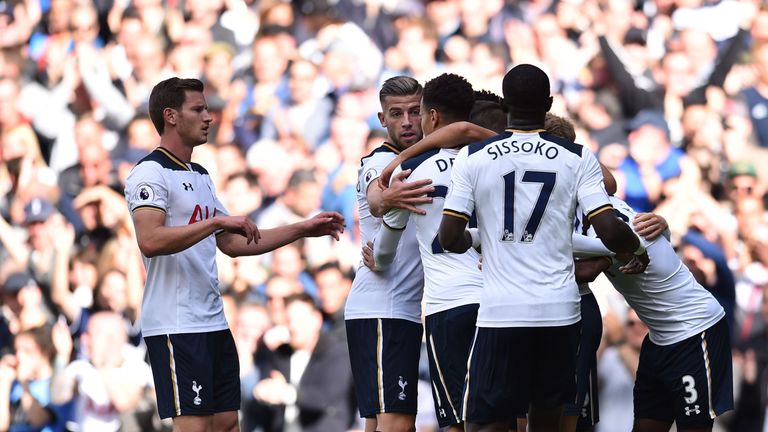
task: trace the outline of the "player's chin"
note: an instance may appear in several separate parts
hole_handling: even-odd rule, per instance
[[[406,134],[400,135],[399,140],[401,144],[405,146],[409,146],[417,142],[418,142],[419,139],[417,134],[413,133],[414,134]]]

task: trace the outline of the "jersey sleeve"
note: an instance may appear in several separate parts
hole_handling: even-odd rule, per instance
[[[580,169],[580,173],[577,188],[577,196],[579,205],[588,219],[611,208],[610,201],[603,185],[603,179],[599,164],[593,153],[584,147]]]
[[[443,214],[457,217],[465,219],[469,221],[474,210],[475,204],[474,200],[472,168],[468,156],[468,147],[466,146],[459,151],[454,163],[451,175],[451,184],[444,205]]]
[[[132,213],[140,209],[150,209],[167,213],[168,209],[168,188],[161,172],[161,168],[152,162],[145,162],[137,165],[127,178],[124,193],[129,209]]]
[[[362,165],[358,181],[358,186],[360,191],[366,193],[371,183],[379,178],[383,169],[397,156],[393,153],[385,152],[379,152],[366,159]]]
[[[410,211],[403,209],[397,208],[393,208],[386,213],[383,218],[383,223],[391,229],[396,230],[403,230],[406,226],[408,222],[410,215]],[[393,171],[392,177],[402,172],[402,168],[399,166]]]
[[[586,236],[581,234],[573,233],[572,235],[573,251],[573,255],[580,258],[602,256],[612,256],[616,254],[609,250],[602,242],[599,238]]]
[[[647,248],[652,242],[650,242],[643,237],[637,234],[635,230],[633,221],[637,213],[625,202],[615,197],[610,197],[609,202],[613,206],[613,210],[619,218],[629,226],[637,236],[643,246]]]
[[[374,241],[374,260],[379,269],[383,271],[387,270],[394,260],[399,242],[403,232],[402,230],[395,230],[391,229],[386,226],[381,226]]]

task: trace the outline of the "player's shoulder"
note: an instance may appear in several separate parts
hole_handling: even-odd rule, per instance
[[[411,158],[403,162],[400,167],[403,171],[411,169],[410,170],[414,171],[421,166],[427,161],[440,153],[440,149],[433,149],[428,151]]]
[[[161,147],[158,147],[143,158],[136,164],[133,170],[136,171],[155,170],[158,165],[162,168],[173,171],[189,171],[188,167],[169,152]]]
[[[512,132],[506,131],[502,133],[488,138],[484,140],[469,144],[470,145],[465,146],[468,157],[480,151],[489,145],[502,140],[509,138],[512,134]]]
[[[564,149],[580,158],[584,157],[585,154],[583,145],[574,142],[556,135],[552,134],[548,132],[540,132],[539,134],[541,138],[546,140]]]
[[[401,152],[397,148],[390,144],[385,142],[380,146],[376,148],[369,153],[365,156],[361,158],[360,166],[363,166],[375,159],[393,159]]]
[[[209,174],[207,170],[201,165],[194,162],[190,164],[192,170],[202,175],[204,175],[208,176]]]

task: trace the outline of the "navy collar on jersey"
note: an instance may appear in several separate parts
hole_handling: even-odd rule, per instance
[[[523,129],[507,128],[506,130],[507,132],[518,133],[535,133],[546,132],[546,130],[541,128],[526,130],[528,129]]]
[[[399,149],[393,144],[385,141],[382,145],[387,148],[391,150],[397,154],[400,154],[401,150]]]
[[[161,146],[160,146],[156,148],[156,149],[164,154],[177,164],[182,167],[187,171],[190,171],[190,168],[179,158],[167,149]]]

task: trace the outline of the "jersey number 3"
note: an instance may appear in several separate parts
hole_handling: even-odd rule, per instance
[[[522,176],[521,183],[541,183],[541,188],[533,208],[529,215],[524,231],[520,237],[520,241],[524,243],[532,243],[547,207],[548,203],[556,182],[556,172],[532,171],[525,171]],[[503,176],[504,186],[504,198],[503,233],[500,241],[509,242],[515,242],[515,206],[516,172],[512,171]]]

